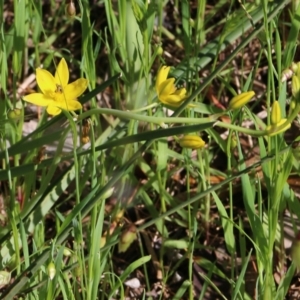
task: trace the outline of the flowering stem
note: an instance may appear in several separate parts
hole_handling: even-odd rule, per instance
[[[216,121],[219,115],[212,115],[206,118],[196,118],[174,117],[173,118],[167,117],[155,117],[137,114],[130,111],[123,111],[114,109],[102,108],[96,108],[98,109],[93,109],[83,113],[79,116],[78,120],[87,118],[95,114],[105,114],[112,115],[118,117],[122,119],[136,120],[156,124],[163,127],[167,123],[175,123],[196,124],[203,124],[211,122]]]
[[[267,136],[271,135],[269,130],[254,130],[245,128],[231,124],[220,122],[222,121],[217,121],[214,126],[216,126],[233,130],[247,134],[256,137]],[[278,126],[273,130],[277,130],[275,131],[278,132],[283,129],[286,128],[287,125],[292,123],[292,122],[300,112],[300,103],[298,104],[297,102],[296,106],[285,122],[279,126]]]
[[[231,124],[222,122],[221,121],[217,121],[214,126],[216,126],[228,129],[234,130],[240,132],[256,137],[260,137],[268,134],[268,131],[266,130],[257,130],[249,129]]]

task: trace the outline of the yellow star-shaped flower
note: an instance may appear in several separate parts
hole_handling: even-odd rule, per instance
[[[175,78],[171,78],[167,79],[170,69],[170,67],[164,66],[159,70],[156,81],[156,90],[158,97],[159,100],[164,104],[175,107],[178,107],[186,97],[186,90],[185,88],[177,89],[174,83],[175,83]]]
[[[69,70],[66,62],[63,57],[58,65],[54,76],[46,70],[42,69],[36,69],[36,77],[37,83],[42,93],[34,93],[24,96],[23,100],[39,106],[43,106],[47,107],[48,114],[53,115],[57,115],[61,113],[62,109],[70,111],[80,110],[82,107],[81,103],[77,99],[86,89],[88,85],[88,79],[80,78],[73,82],[68,85],[69,79]]]

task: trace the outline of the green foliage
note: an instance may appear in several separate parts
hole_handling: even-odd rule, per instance
[[[165,299],[203,299],[209,295],[225,299],[285,299],[296,271],[294,264],[289,265],[284,248],[284,211],[300,218],[300,203],[288,184],[292,174],[299,176],[298,137],[285,135],[284,131],[295,121],[300,111],[300,103],[291,102],[288,115],[286,107],[299,85],[293,80],[293,92],[288,89],[290,78],[299,76],[298,64],[294,61],[299,29],[299,8],[291,8],[288,1],[260,1],[250,4],[220,0],[213,7],[204,1],[92,1],[71,1],[76,7],[77,14],[71,18],[64,13],[69,1],[23,1],[0,2],[0,10],[6,13],[0,16],[0,226],[0,273],[1,299],[101,299],[124,298],[129,294],[138,298]],[[23,96],[36,90],[34,70],[42,66],[52,74],[63,56],[68,63],[71,82],[83,76],[89,81],[89,89],[79,100],[84,108],[78,113],[65,111],[53,118],[44,111],[21,100]],[[180,140],[190,134],[207,144],[196,150],[180,148]],[[233,111],[229,99],[242,93],[255,94],[253,102],[240,101]],[[158,96],[154,86],[162,65],[172,67],[169,76],[160,81]],[[280,117],[271,119],[270,109],[276,99],[276,109],[281,112]],[[246,284],[248,275],[256,277],[253,288]],[[123,238],[127,250],[120,254],[117,250]],[[176,97],[180,99],[177,106],[168,106]],[[281,275],[286,267],[286,276],[274,277],[274,271]],[[248,156],[256,150],[257,154],[250,162]],[[202,283],[197,291],[196,276]],[[297,226],[291,216],[294,232]],[[163,291],[155,290],[159,283]],[[56,93],[65,93],[57,87]],[[283,120],[283,124],[270,128]],[[139,283],[133,287],[132,279]],[[257,271],[251,273],[253,264]],[[175,280],[182,274],[181,282]]]

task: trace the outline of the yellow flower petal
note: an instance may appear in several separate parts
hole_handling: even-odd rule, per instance
[[[53,99],[48,97],[41,93],[34,93],[27,95],[23,97],[23,100],[36,105],[41,106],[46,106],[50,105],[54,102]]]
[[[69,100],[66,104],[66,105],[67,106],[63,107],[60,108],[64,108],[69,111],[73,111],[82,109],[82,106],[80,102],[75,100]]]
[[[180,88],[182,89],[178,89],[173,93],[182,97],[182,99],[186,97],[186,92],[187,92],[185,88]]]
[[[55,107],[59,107],[60,108],[68,111],[72,111],[82,109],[82,106],[80,102],[75,100],[68,100],[66,101],[63,96],[62,94],[61,97],[56,100],[58,101],[53,101],[50,105]]]
[[[69,100],[74,100],[78,98],[79,96],[83,94],[83,93],[86,89],[88,85],[88,80],[84,79],[85,78],[81,78],[67,85],[64,90],[65,95],[67,95]]]
[[[38,68],[36,71],[36,80],[39,87],[43,94],[46,94],[51,95],[57,88],[55,81],[55,80],[52,74],[46,70]]]
[[[180,95],[176,95],[175,94],[171,95],[161,96],[160,99],[161,102],[167,105],[174,106],[179,106],[182,102],[185,99]]]
[[[161,84],[162,83],[167,79],[168,74],[170,70],[170,67],[164,66],[159,70],[156,80],[156,90],[158,95],[159,93],[159,87]]]
[[[158,98],[163,97],[167,95],[172,94],[176,91],[175,82],[175,78],[171,78],[164,81],[164,82],[160,84],[159,89]]]
[[[254,91],[248,91],[235,96],[236,97],[233,97],[229,104],[229,109],[238,109],[242,107],[243,106],[248,103],[255,94]]]
[[[57,115],[61,113],[61,109],[55,106],[48,106],[46,110],[48,111],[46,112],[50,115],[54,115],[53,116]]]
[[[59,85],[63,88],[66,87],[69,81],[69,72],[67,64],[64,58],[62,58],[59,63],[56,70],[55,75],[55,83]]]

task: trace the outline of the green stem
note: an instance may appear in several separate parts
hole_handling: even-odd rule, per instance
[[[217,120],[219,114],[212,115],[206,118],[193,118],[175,117],[169,118],[171,117],[155,117],[137,114],[129,111],[123,111],[114,109],[102,108],[98,108],[96,109],[92,109],[88,111],[81,114],[78,118],[78,120],[82,120],[95,114],[107,114],[112,115],[118,117],[122,119],[136,120],[156,124],[164,128],[166,123],[175,123],[196,124],[203,124],[212,122]]]
[[[259,137],[264,136],[269,134],[269,131],[265,130],[255,130],[246,128],[231,124],[222,122],[221,121],[217,121],[214,126],[218,126],[219,127],[228,129],[233,130],[244,133],[248,135],[254,136],[255,137]]]

